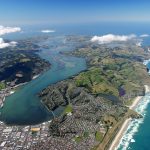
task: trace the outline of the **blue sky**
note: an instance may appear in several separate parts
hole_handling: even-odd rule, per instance
[[[0,0],[0,24],[56,24],[68,24],[93,23],[104,22],[108,21],[113,22],[150,22],[150,1],[148,0]]]

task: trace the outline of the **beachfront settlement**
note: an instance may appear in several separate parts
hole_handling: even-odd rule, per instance
[[[1,122],[0,123],[0,134],[1,132],[0,139],[0,149],[3,150],[28,150],[30,149],[37,143],[41,140],[46,142],[48,138],[48,126],[49,122],[34,126],[8,126]]]

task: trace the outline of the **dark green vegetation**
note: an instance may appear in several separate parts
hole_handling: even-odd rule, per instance
[[[83,137],[82,136],[78,136],[74,138],[75,142],[79,143],[80,142],[82,141]]]
[[[60,106],[60,105],[64,107],[66,113],[64,113],[56,119],[53,120],[50,124],[50,135],[57,136],[62,139],[66,137],[71,143],[73,138],[77,143],[85,145],[84,149],[90,149],[94,147],[99,144],[104,148],[108,146],[122,124],[124,120],[130,117],[136,118],[140,118],[134,111],[130,111],[125,105],[135,97],[140,95],[144,95],[144,84],[150,85],[150,79],[145,66],[142,63],[144,59],[150,58],[150,56],[148,52],[132,43],[126,43],[113,48],[105,45],[99,45],[94,43],[87,42],[72,52],[66,52],[65,55],[73,55],[83,57],[85,57],[87,61],[88,69],[85,71],[69,79],[50,86],[45,89],[39,94],[42,99],[42,102],[46,105],[49,110],[54,110]],[[88,132],[88,136],[84,136],[84,132]],[[71,111],[71,115],[67,114]]]
[[[103,94],[108,94],[116,96],[123,100],[132,98],[138,95],[143,95],[144,90],[143,87],[144,84],[148,84],[150,83],[146,70],[145,66],[143,66],[142,61],[148,57],[143,49],[135,46],[130,47],[128,46],[123,47],[107,48],[96,46],[95,45],[94,49],[90,48],[92,47],[79,49],[72,53],[78,56],[81,55],[87,58],[87,61],[89,66],[89,70],[86,72],[82,73],[74,79],[76,79],[76,85],[86,87],[91,93],[98,94],[102,93]]]
[[[0,90],[4,89],[6,87],[5,83],[0,82]]]
[[[95,135],[95,139],[100,142],[101,142],[103,138],[103,134],[101,132],[97,131],[96,131]]]
[[[72,113],[73,109],[71,104],[70,104],[68,105],[67,105],[64,111],[64,114]]]
[[[88,131],[84,131],[83,136],[84,138],[88,138],[89,136],[89,132]]]
[[[92,67],[86,72],[84,72],[79,75],[75,78],[75,82],[77,86],[84,87],[88,89],[90,93],[97,94],[103,94],[112,95],[118,97],[123,100],[123,99],[127,98],[128,99],[134,97],[138,95],[143,95],[144,91],[143,86],[143,81],[142,76],[147,76],[146,73],[145,69],[140,63],[126,62],[123,61],[123,59],[121,63],[120,60],[117,64],[116,62],[113,64],[108,64],[102,65],[104,66],[100,68],[98,67]],[[141,68],[142,66],[142,69],[138,69]],[[114,67],[109,67],[112,66]]]
[[[39,74],[45,70],[47,70],[50,66],[49,62],[46,61],[41,59],[35,52],[38,52],[39,48],[38,45],[32,43],[32,39],[29,43],[28,39],[27,41],[19,41],[17,47],[11,47],[3,49],[0,49],[0,81],[4,81],[8,83],[10,83],[10,85],[15,85],[21,83],[27,82],[31,80],[34,76]]]
[[[112,82],[108,82],[111,81],[113,81],[113,73],[108,74],[108,75],[107,77],[107,73],[103,72],[100,68],[91,68],[89,71],[85,72],[82,73],[75,78],[75,82],[77,86],[82,87],[86,87],[89,91],[90,92],[94,94],[109,94],[117,96],[119,96],[119,93],[117,89],[113,86]]]

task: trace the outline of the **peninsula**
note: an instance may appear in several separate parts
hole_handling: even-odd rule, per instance
[[[42,102],[50,111],[54,111],[60,107],[60,106],[64,108],[61,116],[54,118],[51,122],[49,126],[49,134],[52,136],[48,142],[50,143],[53,138],[57,140],[65,141],[62,146],[65,150],[67,143],[71,145],[71,149],[99,149],[101,150],[108,149],[114,138],[120,129],[123,123],[128,124],[128,118],[138,118],[142,117],[141,115],[136,113],[132,108],[134,109],[136,101],[131,107],[134,98],[138,96],[143,96],[145,93],[144,84],[150,85],[150,80],[149,76],[147,72],[147,68],[143,65],[143,61],[150,57],[149,53],[144,49],[138,46],[134,43],[119,43],[118,46],[114,46],[107,44],[102,45],[95,43],[91,43],[89,42],[78,48],[72,52],[60,53],[63,55],[70,55],[75,56],[82,57],[86,58],[88,69],[71,78],[57,83],[48,87],[38,94],[41,98]],[[41,142],[42,148],[44,146]]]

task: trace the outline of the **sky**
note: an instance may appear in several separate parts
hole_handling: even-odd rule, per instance
[[[111,22],[150,22],[150,1],[148,0],[0,0],[0,24],[4,25],[23,24],[75,24],[88,23]]]

